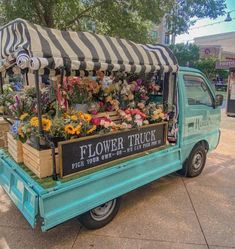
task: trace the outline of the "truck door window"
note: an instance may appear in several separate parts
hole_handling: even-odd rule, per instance
[[[212,98],[209,90],[207,85],[201,77],[185,75],[184,77],[184,81],[186,92],[186,96],[188,104],[189,105],[201,105],[212,106],[213,104]]]

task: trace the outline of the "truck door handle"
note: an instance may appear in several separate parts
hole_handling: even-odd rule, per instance
[[[188,123],[188,127],[191,128],[189,127],[194,127],[194,122],[190,122],[192,123]]]

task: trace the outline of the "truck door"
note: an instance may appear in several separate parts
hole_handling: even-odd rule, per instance
[[[209,149],[213,149],[217,146],[219,135],[220,113],[220,107],[214,107],[214,94],[211,88],[209,81],[200,74],[194,73],[185,73],[180,77],[182,77],[184,92],[184,122],[183,143],[184,147],[191,150],[196,143],[203,140],[207,141],[209,145]]]

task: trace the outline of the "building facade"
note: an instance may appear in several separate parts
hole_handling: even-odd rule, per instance
[[[229,33],[225,33],[214,35],[199,37],[195,38],[194,40],[195,44],[199,46],[200,50],[200,58],[203,58],[214,57],[221,61],[235,61],[235,32],[227,32]]]

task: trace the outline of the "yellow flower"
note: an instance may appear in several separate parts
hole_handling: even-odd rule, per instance
[[[42,126],[43,130],[48,132],[50,129],[52,124],[51,120],[47,119],[44,119],[43,117],[42,122]]]
[[[164,113],[160,113],[159,115],[161,119],[164,119],[165,116]]]
[[[79,135],[81,131],[82,126],[81,125],[77,125],[77,128],[76,126],[75,131],[76,135]]]
[[[84,120],[88,122],[90,122],[92,118],[93,117],[89,114],[84,114],[83,117],[84,115]]]
[[[24,113],[20,116],[20,120],[23,121],[28,115],[28,113]]]
[[[93,127],[87,131],[87,134],[91,134],[92,132],[96,130],[97,126],[96,128],[96,125],[93,125]]]
[[[158,120],[159,118],[159,114],[156,112],[155,111],[153,115],[152,116],[153,121],[154,120]]]
[[[38,127],[39,124],[38,117],[34,117],[32,118],[31,118],[30,122],[31,126]]]
[[[77,115],[73,114],[75,115],[71,115],[70,119],[73,121],[77,121],[78,119]]]
[[[84,120],[84,113],[80,112],[79,111],[79,115],[80,119]]]
[[[22,128],[23,128],[22,124],[20,127],[19,125],[18,132],[19,136],[23,138],[25,137],[25,135]]]
[[[75,130],[71,124],[67,124],[69,125],[66,125],[64,129],[66,133],[71,134],[71,135],[75,134]]]

